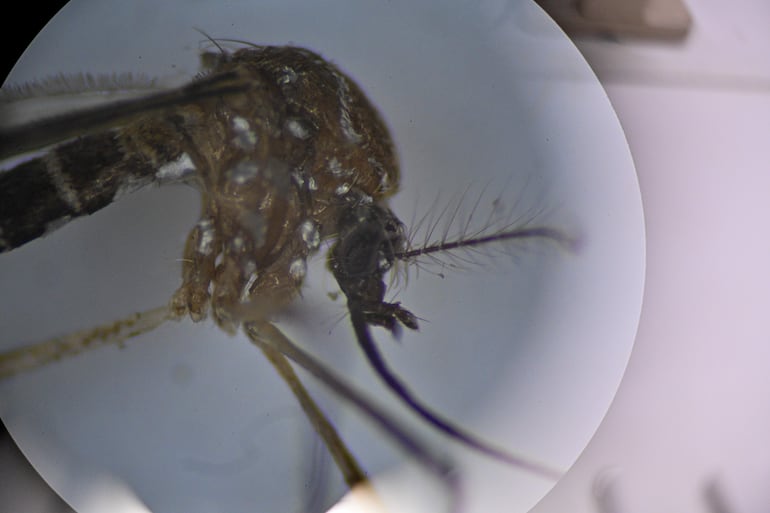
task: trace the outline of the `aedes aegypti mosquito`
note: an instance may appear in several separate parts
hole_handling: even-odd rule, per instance
[[[305,369],[369,418],[399,446],[456,490],[462,478],[449,462],[322,363],[295,344],[270,320],[299,296],[310,258],[327,244],[327,265],[346,301],[347,315],[360,347],[375,372],[399,399],[434,429],[479,453],[553,480],[558,474],[547,467],[514,455],[478,437],[435,411],[402,381],[381,355],[371,329],[380,327],[396,337],[403,329],[418,330],[419,320],[409,306],[385,299],[389,289],[386,279],[400,264],[407,265],[442,254],[457,257],[490,246],[537,240],[570,249],[576,241],[556,227],[489,217],[481,230],[470,227],[483,196],[473,203],[464,220],[451,208],[425,224],[424,244],[409,238],[410,231],[387,205],[387,198],[397,192],[400,174],[395,148],[380,115],[351,77],[316,53],[303,48],[245,45],[230,53],[213,40],[216,49],[201,54],[205,70],[189,85],[4,128],[0,134],[0,159],[23,158],[0,174],[0,251],[10,251],[51,232],[72,219],[97,212],[127,192],[150,184],[187,183],[199,190],[202,200],[201,217],[189,233],[182,258],[182,282],[168,305],[106,325],[0,354],[0,379],[101,345],[122,343],[167,321],[188,317],[197,323],[210,315],[218,327],[231,335],[241,330],[261,350],[290,387],[351,488],[367,481],[366,473],[296,376],[289,360]],[[10,93],[20,97],[36,93],[34,84]],[[456,237],[450,236],[449,226],[459,226]]]

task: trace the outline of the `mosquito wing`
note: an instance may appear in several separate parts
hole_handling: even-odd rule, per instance
[[[24,114],[13,108],[13,103],[23,103],[24,92],[29,89],[31,93],[42,88],[34,85],[12,88],[0,111],[0,161],[55,145],[76,137],[117,129],[141,118],[156,115],[211,98],[246,92],[250,87],[249,82],[241,79],[236,71],[211,74],[177,88],[146,93],[138,98],[123,99],[101,105],[78,109],[31,121],[25,120]],[[74,81],[101,83],[104,79],[89,79],[87,75]],[[144,93],[140,90],[131,91],[134,95]]]
[[[6,89],[0,113],[0,161],[5,161],[5,170],[0,173],[0,252],[8,251],[53,231],[75,218],[93,213],[105,207],[122,195],[152,183],[172,183],[188,180],[193,168],[184,150],[185,140],[177,128],[179,112],[192,105],[246,91],[250,86],[248,81],[240,79],[237,71],[210,74],[181,87],[153,92],[147,87],[129,91],[134,97],[58,113],[52,116],[29,120],[29,113],[36,110],[32,105],[60,103],[71,96],[82,102],[83,94],[60,94],[68,82],[78,82],[98,84],[107,81],[90,78],[50,80],[50,86],[32,85]],[[47,99],[38,95],[45,89],[54,91]],[[82,88],[93,97],[96,89]]]

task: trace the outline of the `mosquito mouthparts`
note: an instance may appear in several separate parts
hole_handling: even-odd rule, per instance
[[[398,338],[401,326],[416,330],[418,326],[416,316],[396,302],[392,303],[384,301],[386,290],[384,275],[391,269],[399,254],[405,254],[406,239],[404,226],[390,209],[375,203],[357,202],[341,216],[337,227],[338,238],[330,250],[328,265],[347,299],[350,316],[357,342],[375,371],[389,388],[413,411],[429,424],[446,435],[473,449],[513,466],[520,467],[550,479],[558,478],[560,472],[498,449],[455,425],[426,406],[389,367],[380,353],[368,327],[375,326],[384,327]],[[560,232],[545,229],[521,229],[516,233],[501,233],[453,243],[444,243],[442,250],[447,251],[461,247],[488,243],[506,237],[551,237]]]

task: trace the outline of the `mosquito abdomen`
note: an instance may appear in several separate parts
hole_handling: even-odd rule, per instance
[[[173,168],[174,179],[182,175],[184,157],[181,146],[174,141],[175,137],[169,137],[173,123],[169,120],[153,119],[154,132],[141,131],[141,122],[122,128],[93,134],[73,139],[0,173],[0,252],[9,251],[57,229],[75,218],[91,214],[105,207],[121,196],[138,188],[163,179],[163,169]],[[158,139],[158,125],[168,125],[163,140]]]

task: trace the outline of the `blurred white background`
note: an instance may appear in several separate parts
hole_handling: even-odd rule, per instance
[[[686,0],[693,18],[691,33],[682,43],[659,43],[582,37],[574,40],[603,83],[624,128],[635,162],[643,197],[647,234],[647,267],[645,295],[639,331],[629,365],[614,402],[597,433],[576,464],[533,512],[538,513],[633,513],[671,511],[699,513],[758,513],[770,511],[770,453],[770,334],[767,327],[770,302],[770,229],[770,49],[770,3],[763,0],[716,1]]]

